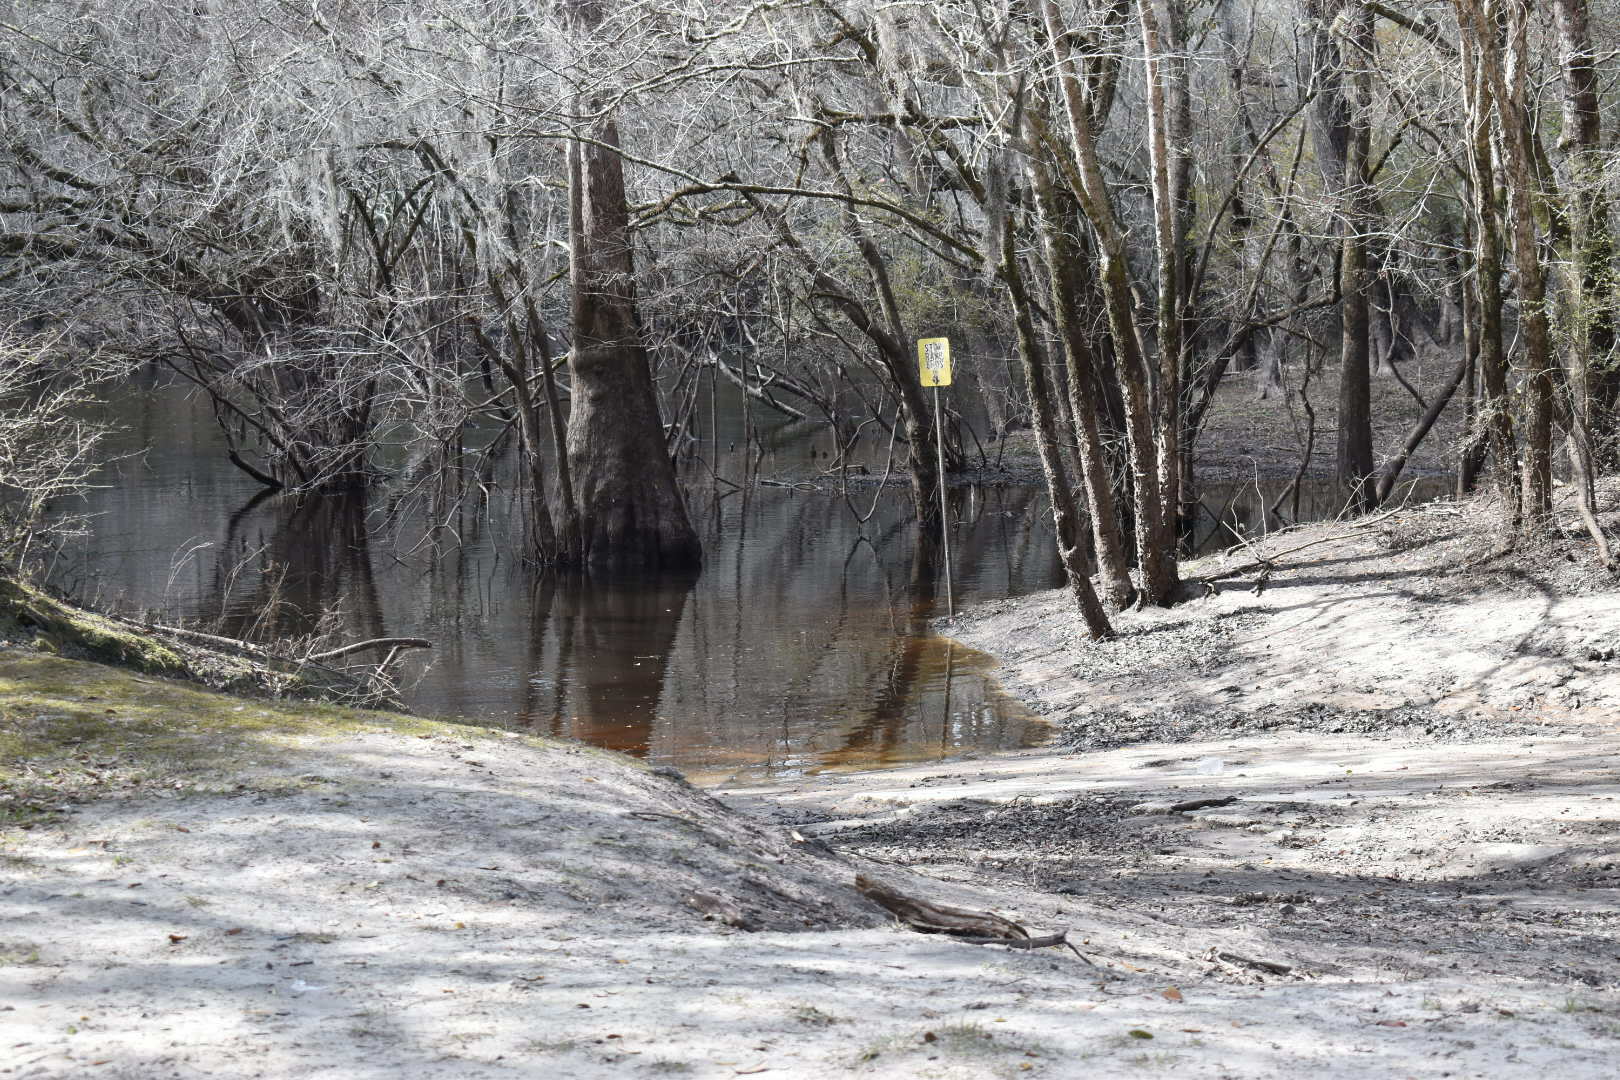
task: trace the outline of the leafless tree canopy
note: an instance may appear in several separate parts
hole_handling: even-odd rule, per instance
[[[934,417],[914,374],[916,337],[946,332],[981,358],[975,406],[998,433],[1033,428],[1076,597],[1100,637],[1111,605],[1176,600],[1176,527],[1195,491],[1198,440],[1222,383],[1242,376],[1264,394],[1296,393],[1313,372],[1337,382],[1335,470],[1347,506],[1365,511],[1388,496],[1408,456],[1446,407],[1469,414],[1462,482],[1488,464],[1515,527],[1534,533],[1549,512],[1556,449],[1584,488],[1617,457],[1611,140],[1615,13],[1582,0],[1298,0],[1273,4],[1179,0],[943,0],[935,3],[432,0],[287,0],[259,4],[16,0],[0,5],[0,303],[14,338],[37,336],[169,365],[209,396],[236,463],[269,486],[315,491],[388,481],[406,487],[510,448],[524,456],[535,559],[695,559],[695,542],[666,460],[684,453],[701,373],[731,381],[766,409],[835,426],[845,439],[876,423],[907,452],[921,524],[935,526]],[[1456,370],[1400,447],[1373,445],[1369,381],[1398,378],[1417,350],[1446,349]],[[494,421],[499,437],[471,447],[461,435],[474,421]],[[945,449],[947,472],[968,461],[958,432]]]

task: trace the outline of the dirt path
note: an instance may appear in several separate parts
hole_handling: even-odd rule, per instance
[[[965,643],[1004,656],[1007,687],[1052,721],[1066,742],[1041,751],[709,793],[609,754],[498,733],[333,709],[324,730],[305,706],[256,704],[0,647],[0,708],[11,733],[67,745],[59,756],[0,760],[13,790],[71,792],[0,836],[0,1078],[386,1077],[1081,1077],[1274,1078],[1611,1077],[1620,1040],[1620,731],[1620,604],[1610,586],[1552,548],[1531,562],[1452,571],[1478,542],[1444,514],[1413,512],[1290,557],[1256,595],[1252,572],[1181,608],[1122,618],[1120,642],[1082,644],[1061,594],[997,605],[949,627]],[[977,946],[900,930],[849,888],[857,870],[939,902],[998,910],[1039,932],[1066,927],[1088,957]],[[1329,526],[1267,550],[1337,535]]]

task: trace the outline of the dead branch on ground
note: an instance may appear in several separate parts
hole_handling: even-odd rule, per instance
[[[909,896],[863,875],[857,875],[855,888],[869,899],[888,910],[907,926],[919,932],[948,934],[969,944],[996,944],[1021,949],[1030,949],[1058,946],[1067,947],[1086,963],[1091,964],[1068,939],[1066,930],[1053,935],[1034,937],[1022,926],[993,913],[953,907]]]
[[[1218,946],[1212,946],[1202,957],[1205,961],[1235,973],[1243,969],[1281,976],[1298,974],[1293,966],[1277,962],[1247,957],[1220,949]]]

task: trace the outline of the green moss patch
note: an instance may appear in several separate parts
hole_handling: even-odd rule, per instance
[[[18,966],[28,966],[40,964],[40,949],[36,943],[24,941],[0,941],[0,968]]]
[[[304,702],[246,699],[107,666],[14,649],[0,650],[0,828],[35,821],[64,803],[137,794],[220,793],[239,789],[243,773],[286,762],[300,741],[383,729],[401,734],[471,736],[484,730],[396,714]]]
[[[152,674],[179,676],[187,674],[187,666],[177,653],[158,642],[123,627],[110,619],[66,605],[36,590],[0,576],[0,638],[32,641],[37,648],[62,656],[121,665]]]

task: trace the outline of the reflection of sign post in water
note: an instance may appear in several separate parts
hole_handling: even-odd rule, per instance
[[[940,504],[940,520],[948,616],[954,616],[945,475],[942,413],[939,387],[951,385],[952,373],[949,338],[919,338],[918,345],[919,368],[921,385],[934,389],[934,411],[935,415],[938,480]]]

